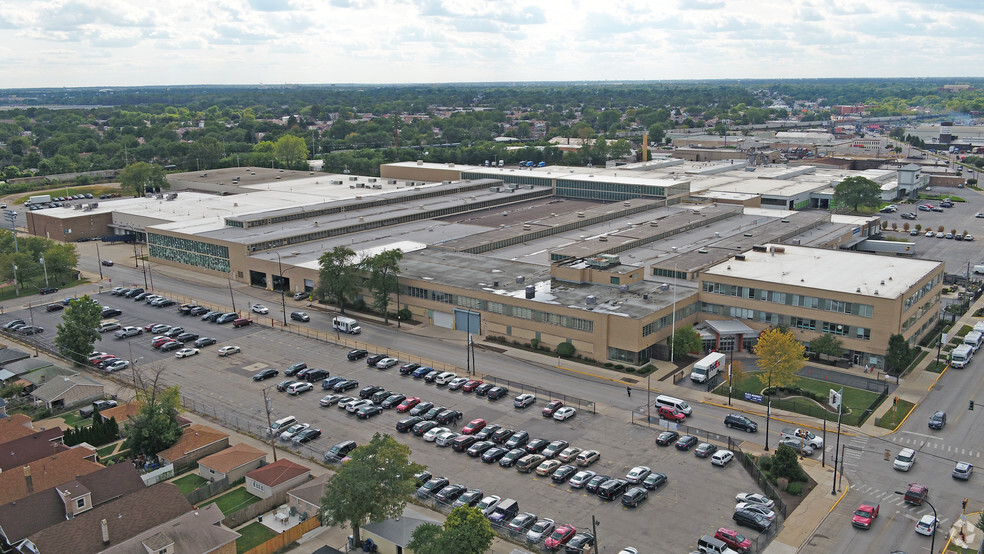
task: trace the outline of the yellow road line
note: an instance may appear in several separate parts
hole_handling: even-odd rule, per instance
[[[841,495],[834,504],[828,513],[832,513],[843,499],[849,491],[850,487],[850,482],[847,487],[846,487]],[[835,477],[836,479],[836,474]]]

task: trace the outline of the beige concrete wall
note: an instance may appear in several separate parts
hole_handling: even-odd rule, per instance
[[[385,164],[381,164],[380,169],[380,178],[407,180],[435,182],[441,182],[447,180],[457,181],[461,179],[461,171],[456,165],[446,166],[440,168],[436,168],[423,166],[409,166]]]

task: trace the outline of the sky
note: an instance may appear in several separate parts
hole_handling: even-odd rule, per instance
[[[0,0],[0,88],[209,84],[293,84],[590,81],[852,77],[979,77],[984,75],[984,0],[635,0],[154,0]]]

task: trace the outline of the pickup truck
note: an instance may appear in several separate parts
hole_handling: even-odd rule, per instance
[[[137,327],[128,326],[121,329],[117,330],[114,334],[116,338],[121,339],[136,336],[142,334],[143,330]]]
[[[854,513],[852,520],[852,525],[856,527],[867,529],[870,528],[873,521],[878,515],[880,507],[878,503],[872,502],[863,502]]]
[[[816,449],[823,449],[824,440],[808,430],[799,428],[785,428],[780,433],[780,439],[793,438],[801,438]]]

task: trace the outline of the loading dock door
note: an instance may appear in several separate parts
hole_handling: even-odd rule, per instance
[[[432,317],[433,325],[450,329],[453,329],[454,322],[454,318],[452,314],[438,311],[432,311]]]
[[[456,309],[454,310],[455,322],[455,329],[460,331],[469,332],[472,334],[481,334],[481,315],[479,312]]]

